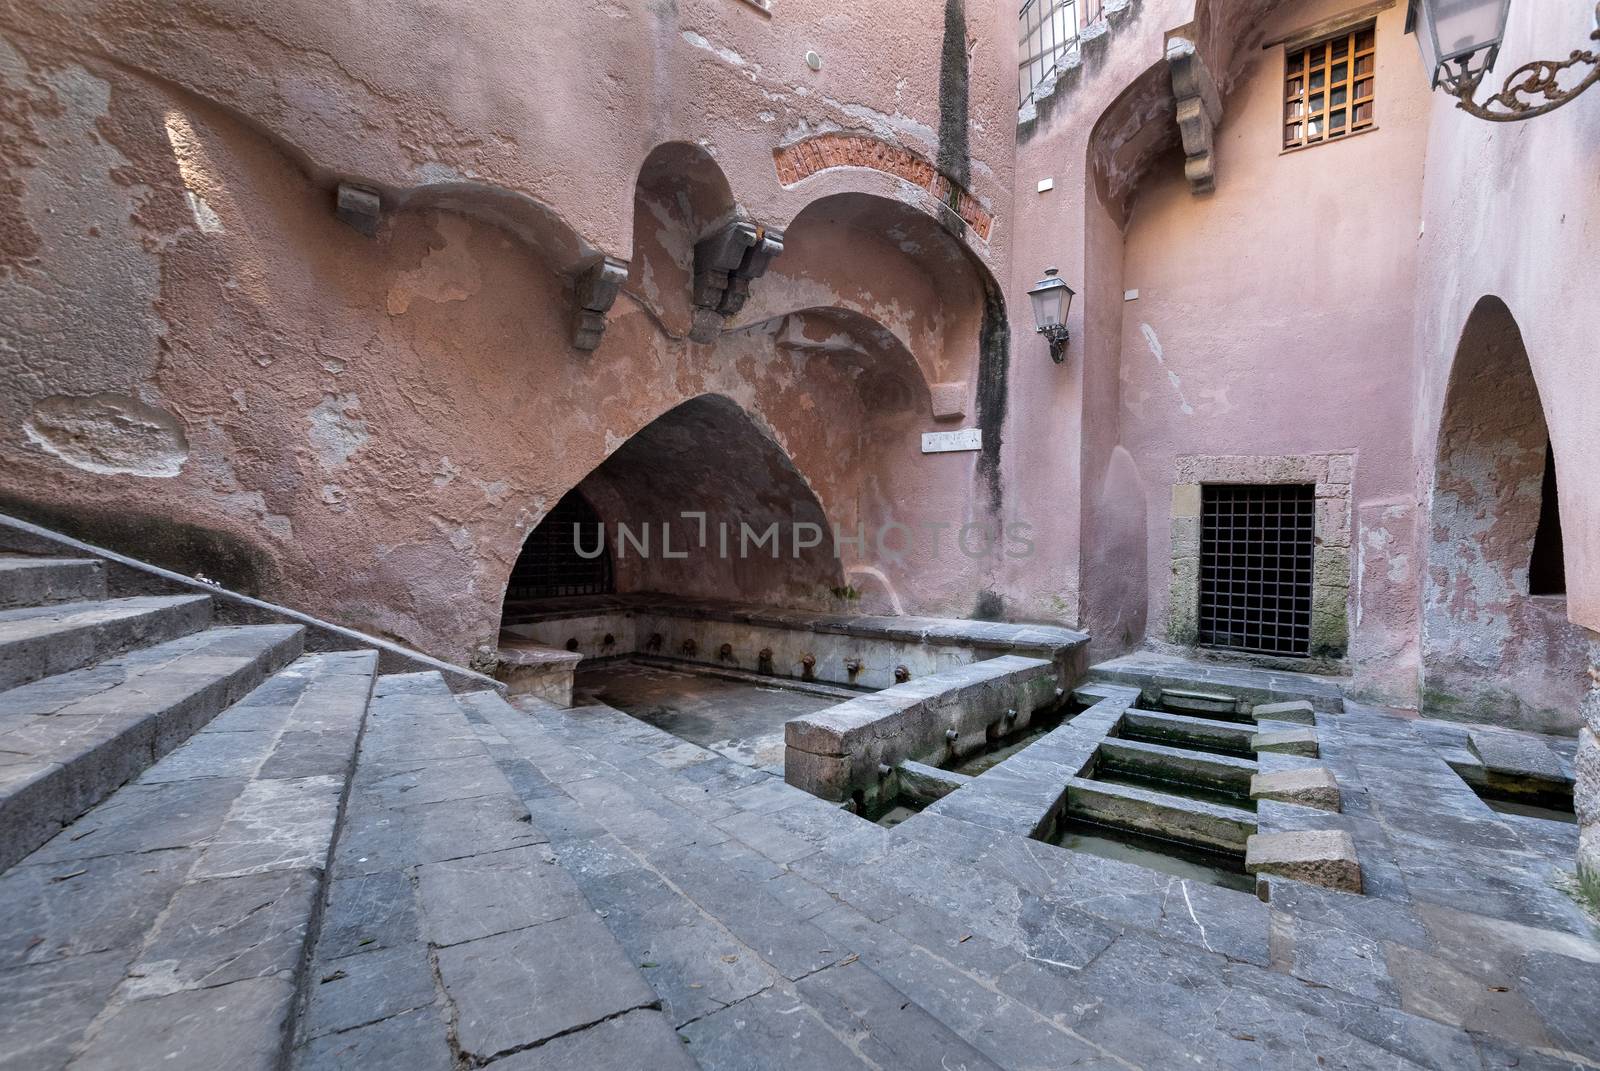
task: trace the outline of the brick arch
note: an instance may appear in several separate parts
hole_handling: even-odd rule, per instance
[[[780,185],[792,187],[821,172],[837,168],[864,168],[892,176],[924,190],[933,203],[918,206],[937,217],[970,229],[983,242],[989,241],[995,218],[973,194],[954,178],[940,171],[935,164],[913,151],[872,136],[857,132],[838,131],[816,134],[774,149],[774,163]]]

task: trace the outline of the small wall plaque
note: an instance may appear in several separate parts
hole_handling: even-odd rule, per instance
[[[982,446],[981,428],[966,428],[961,430],[924,433],[922,437],[922,453],[930,453],[970,451],[980,450]]]

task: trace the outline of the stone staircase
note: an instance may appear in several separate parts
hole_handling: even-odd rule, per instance
[[[6,859],[0,889],[0,1068],[335,1068],[923,1068],[1198,1067],[1441,1068],[1534,1065],[1554,1053],[1593,1058],[1600,1044],[1560,1010],[1600,983],[1600,948],[1561,917],[1542,928],[1288,882],[1273,885],[1272,903],[927,811],[891,831],[603,705],[568,710],[525,697],[514,707],[493,691],[453,694],[442,671],[380,673],[377,650],[304,653],[300,624],[211,627],[206,597],[104,599],[93,561],[0,560],[0,646],[12,674],[0,696]],[[1522,1011],[1478,1033],[1448,1009],[1510,988]],[[1433,976],[1456,978],[1460,994],[1428,990]],[[1420,984],[1403,969],[1438,962]],[[1434,1003],[1404,997],[1417,983]]]

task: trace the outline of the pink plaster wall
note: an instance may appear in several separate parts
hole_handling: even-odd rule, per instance
[[[1404,11],[1398,5],[1378,15],[1376,129],[1339,141],[1284,153],[1281,144],[1282,48],[1240,50],[1247,63],[1229,95],[1216,141],[1217,190],[1204,196],[1191,193],[1175,155],[1161,160],[1140,186],[1128,221],[1122,284],[1139,296],[1123,303],[1120,359],[1122,440],[1148,478],[1150,620],[1165,621],[1169,597],[1171,484],[1177,454],[1293,455],[1355,449],[1356,573],[1352,583],[1350,663],[1359,688],[1398,701],[1414,693],[1416,665],[1414,605],[1420,566],[1408,548],[1387,545],[1394,532],[1410,533],[1414,470],[1407,417],[1411,411],[1413,286],[1427,100],[1414,43],[1402,34]],[[1269,40],[1336,14],[1347,5],[1327,2],[1288,6],[1261,27]]]
[[[1428,504],[1445,387],[1467,316],[1485,294],[1502,298],[1520,327],[1558,460],[1573,622],[1600,629],[1600,396],[1594,387],[1592,252],[1600,222],[1600,93],[1528,124],[1486,125],[1429,93],[1398,3],[1379,14],[1378,129],[1343,142],[1279,153],[1280,51],[1258,43],[1350,8],[1327,0],[1144,0],[1115,8],[1077,70],[1020,130],[1016,124],[1014,6],[967,0],[960,48],[945,48],[945,2],[785,0],[770,17],[737,0],[534,6],[498,0],[442,11],[410,3],[147,6],[73,0],[52,5],[0,3],[0,503],[180,566],[190,560],[274,599],[462,661],[491,647],[505,581],[523,537],[545,510],[656,417],[701,394],[724,396],[785,457],[833,524],[946,524],[901,560],[854,551],[837,565],[865,608],[1082,624],[1105,655],[1166,634],[1171,483],[1178,454],[1295,454],[1356,452],[1350,664],[1359,693],[1405,704],[1418,699]],[[687,341],[693,242],[736,213],[787,229],[787,248],[716,345]],[[970,150],[952,166],[993,224],[987,238],[955,225],[927,188],[882,170],[836,165],[784,184],[774,154],[817,133],[844,131],[938,162],[953,117]],[[1192,37],[1224,90],[1216,193],[1196,197],[1183,179],[1164,44],[1169,31]],[[572,272],[603,253],[632,262],[600,349],[582,355],[568,345]],[[1050,264],[1077,290],[1067,364],[1055,366],[1034,330],[1026,291]],[[1582,44],[1587,15],[1546,19],[1518,0],[1501,68]],[[330,190],[342,178],[377,186],[390,212],[372,241],[333,220]],[[1032,527],[1028,557],[964,554],[955,529],[1002,519]],[[730,580],[744,595],[804,602],[831,573]],[[920,433],[982,423],[985,452],[922,455]],[[1569,675],[1574,648],[1557,644],[1522,668]],[[968,100],[961,116],[942,61],[966,55]],[[934,389],[964,411],[958,421],[933,419]]]
[[[1418,254],[1427,269],[1418,273],[1415,346],[1420,358],[1413,420],[1419,444],[1435,442],[1452,362],[1469,316],[1482,297],[1493,294],[1506,304],[1523,338],[1556,454],[1568,583],[1567,613],[1575,624],[1600,631],[1600,407],[1594,372],[1600,351],[1594,328],[1600,304],[1595,285],[1595,248],[1600,235],[1600,94],[1593,90],[1555,112],[1529,121],[1507,124],[1487,123],[1455,109],[1441,94],[1432,101]],[[1593,22],[1585,6],[1514,3],[1497,71],[1502,77],[1530,58],[1562,58],[1585,43]]]
[[[787,5],[780,21],[738,3],[711,1],[661,6],[472,8],[447,35],[419,8],[143,13],[85,2],[65,9],[0,8],[4,247],[0,500],[64,527],[462,662],[492,649],[505,580],[526,532],[563,494],[657,416],[702,393],[728,397],[788,459],[835,523],[968,519],[976,456],[921,457],[934,378],[976,385],[984,279],[1007,241],[1012,100],[1008,60],[987,36],[987,13],[969,20],[968,186],[995,218],[988,240],[941,229],[925,191],[884,172],[841,167],[783,187],[772,162],[778,146],[820,129],[850,129],[936,157],[942,20],[912,19],[903,5]],[[866,609],[970,610],[988,565],[948,549],[877,563],[868,547],[802,578],[749,573],[721,594],[816,604],[818,581],[846,576]],[[791,249],[720,343],[701,347],[684,339],[692,242],[732,211],[791,228]],[[634,259],[600,350],[584,355],[569,347],[570,270],[598,250]],[[329,209],[336,176],[373,182],[394,206],[374,241],[337,222]],[[652,146],[670,140],[702,147],[667,153],[669,166],[634,182]],[[758,472],[766,462],[752,449],[724,462]],[[825,55],[821,73],[804,67],[808,47]]]

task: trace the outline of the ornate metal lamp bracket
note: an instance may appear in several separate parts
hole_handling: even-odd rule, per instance
[[[1518,67],[1505,80],[1500,91],[1479,105],[1473,98],[1495,54],[1490,52],[1483,66],[1473,69],[1469,57],[1457,61],[1454,71],[1447,67],[1439,83],[1458,100],[1458,107],[1479,118],[1499,122],[1517,121],[1545,114],[1569,102],[1600,80],[1600,49],[1592,48],[1587,50],[1574,50],[1566,60],[1535,60]],[[1564,72],[1587,65],[1591,68],[1582,80],[1564,90],[1558,82]],[[1600,3],[1596,5],[1597,29],[1589,36],[1592,41],[1600,41]]]

